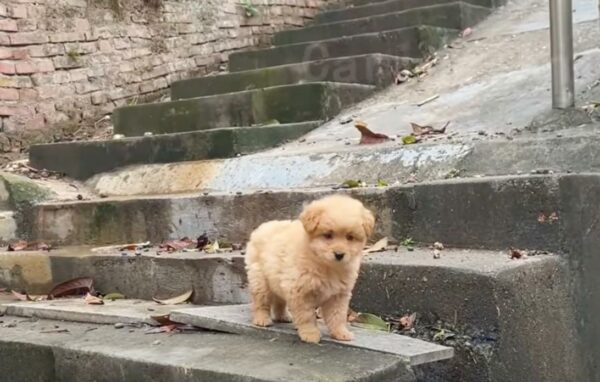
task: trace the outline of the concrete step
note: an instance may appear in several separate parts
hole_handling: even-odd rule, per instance
[[[210,332],[195,332],[172,335],[165,334],[148,335],[145,328],[131,327],[116,330],[113,326],[84,324],[47,320],[25,320],[6,315],[0,328],[0,373],[3,381],[20,382],[42,381],[115,382],[164,381],[182,382],[213,381],[233,382],[244,381],[268,382],[283,381],[307,381],[416,382],[415,375],[399,357],[356,349],[349,349],[329,344],[313,346],[293,341],[278,340],[271,342],[260,339]]]
[[[428,25],[452,29],[463,29],[472,26],[481,21],[491,13],[490,9],[461,2],[442,4],[416,8],[398,12],[388,13],[344,21],[324,24],[318,24],[298,29],[288,30],[277,33],[274,37],[273,44],[282,45],[329,39],[346,36],[377,32],[420,25]]]
[[[556,255],[543,254],[512,260],[507,252],[444,248],[439,259],[434,259],[432,249],[416,247],[412,251],[402,247],[397,251],[390,251],[369,255],[365,258],[351,304],[354,310],[395,317],[416,311],[418,319],[411,336],[454,346],[456,354],[452,361],[424,366],[425,380],[464,381],[490,381],[511,380],[512,375],[524,375],[529,380],[558,381],[572,380],[576,354],[569,270],[567,260]],[[32,254],[27,257],[16,257],[8,253],[0,253],[0,260],[10,255],[16,263],[12,269],[25,276],[19,284],[6,278],[7,271],[1,273],[0,286],[26,289],[35,279],[32,275],[41,268],[40,262],[46,261],[53,283],[84,275],[94,275],[96,289],[105,293],[118,291],[130,297],[147,299],[157,294],[171,297],[193,287],[193,302],[197,304],[216,303],[227,304],[247,302],[242,256],[238,253],[209,255],[191,252],[157,255],[154,249],[137,256],[114,253],[95,253],[81,248],[65,249],[56,252]],[[28,316],[64,318],[78,310],[71,307],[61,315],[43,303],[36,314],[32,313],[37,303],[17,303],[5,313],[17,313],[24,304],[30,311],[19,313]],[[146,315],[135,307],[133,315],[111,311],[101,316],[94,307],[94,319],[86,321],[111,323],[116,319],[128,322],[145,319]],[[171,311],[189,318],[173,317],[184,322],[203,326],[185,306]],[[279,336],[275,343],[287,341],[285,336]],[[431,379],[432,376],[444,376],[444,379]]]
[[[373,85],[380,89],[392,84],[394,75],[403,69],[412,67],[417,64],[418,60],[379,54],[363,55],[304,62],[212,76],[189,79],[174,82],[171,86],[171,99],[176,100],[271,87],[275,86],[325,81],[329,82]]]
[[[330,119],[346,107],[367,97],[373,93],[375,87],[368,85],[321,82],[314,83],[278,86],[260,89],[160,103],[138,105],[119,108],[114,111],[113,118],[115,133],[127,136],[140,136],[148,132],[159,134],[183,132],[228,127],[250,126],[275,120],[282,124]]]
[[[119,324],[160,326],[161,324],[152,317],[168,316],[170,321],[203,329],[265,338],[269,340],[278,339],[297,341],[298,337],[291,324],[283,324],[264,329],[255,328],[251,324],[251,316],[249,305],[201,306],[188,304],[172,305],[162,305],[152,301],[126,299],[114,301],[105,301],[103,305],[88,305],[82,297],[35,302],[14,302],[0,303],[0,311],[7,315],[22,317],[27,317],[94,324]],[[321,343],[333,343],[342,346],[395,355],[401,358],[411,367],[449,359],[453,357],[453,349],[406,336],[385,332],[380,332],[359,328],[351,328],[356,338],[351,342],[336,341],[325,335]],[[322,332],[327,334],[327,329],[323,326]]]
[[[561,249],[560,225],[538,223],[538,216],[542,212],[547,215],[561,210],[560,186],[569,176],[549,175],[463,179],[389,187],[375,187],[333,191],[329,188],[268,192],[225,193],[122,197],[85,201],[41,203],[27,211],[29,219],[18,227],[20,237],[74,245],[78,244],[123,243],[150,240],[156,242],[172,237],[195,237],[204,232],[214,237],[222,237],[231,242],[244,242],[252,230],[265,221],[273,219],[287,219],[297,216],[304,202],[334,192],[344,192],[362,199],[378,216],[377,233],[400,240],[410,237],[419,242],[430,243],[439,240],[455,246],[502,248],[513,246],[529,248]],[[196,176],[200,182],[202,172]],[[459,220],[459,225],[449,224]]]
[[[314,24],[324,24],[379,15],[388,14],[417,8],[450,3],[456,0],[392,0],[371,2],[367,0],[362,0],[364,3],[358,0],[355,6],[318,13],[314,19]],[[494,8],[505,3],[505,0],[468,0],[462,2],[472,5],[489,8]]]
[[[29,156],[32,167],[59,172],[76,179],[86,179],[96,174],[135,164],[168,163],[220,158],[229,158],[271,148],[300,137],[320,125],[319,121],[249,127],[221,128],[181,133],[166,134],[144,137],[137,137],[99,141],[57,143],[31,146]]]
[[[339,57],[351,56],[374,53],[386,54],[400,57],[421,58],[426,54],[442,46],[451,38],[457,35],[457,30],[428,26],[402,28],[378,33],[369,33],[307,43],[303,43],[279,46],[266,49],[232,53],[229,57],[229,70],[233,72],[294,63]]]
[[[266,338],[282,338],[297,339],[297,334],[293,324],[277,324],[268,328],[260,328],[252,325],[250,304],[242,304],[242,305],[187,307],[175,309],[171,312],[170,318],[176,322],[216,331]],[[324,336],[321,342],[338,344],[342,346],[375,351],[387,354],[393,354],[400,357],[410,365],[415,366],[451,359],[454,353],[452,348],[446,347],[405,336],[391,333],[360,328],[350,328],[355,337],[352,341],[337,341],[328,336]],[[319,325],[322,333],[326,333],[326,327],[322,321]]]

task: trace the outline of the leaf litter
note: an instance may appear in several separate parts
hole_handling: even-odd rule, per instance
[[[190,289],[190,290],[178,296],[167,299],[163,299],[153,298],[153,301],[163,305],[173,305],[182,304],[188,301],[191,297],[193,293],[193,289]]]
[[[368,144],[375,144],[382,143],[393,139],[384,134],[374,132],[369,129],[367,123],[360,121],[355,122],[355,127],[360,131],[361,137],[359,144],[363,145]]]

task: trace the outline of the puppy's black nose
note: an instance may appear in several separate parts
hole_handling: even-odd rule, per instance
[[[345,254],[342,252],[334,252],[334,253],[336,260],[340,261],[344,258]]]

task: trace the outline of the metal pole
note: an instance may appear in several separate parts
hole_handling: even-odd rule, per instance
[[[573,52],[572,2],[572,0],[550,0],[550,28],[551,50],[552,82],[552,95],[553,107],[562,109],[574,106],[574,85]]]

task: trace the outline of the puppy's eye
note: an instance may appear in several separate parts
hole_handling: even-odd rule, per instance
[[[333,237],[333,233],[331,232],[327,232],[323,234],[323,237],[328,240],[331,240]]]
[[[346,237],[348,241],[352,241],[356,239],[355,238],[352,234],[348,234]]]

